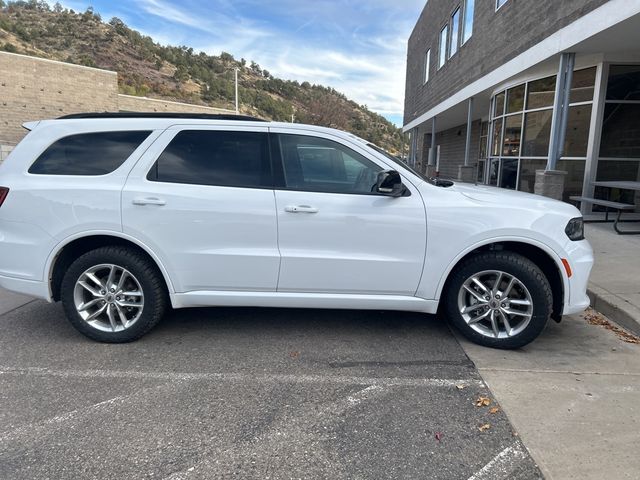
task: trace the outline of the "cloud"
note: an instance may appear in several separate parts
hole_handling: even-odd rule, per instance
[[[351,99],[391,118],[398,118],[402,114],[405,81],[406,43],[426,0],[316,0],[312,2],[297,0],[282,0],[271,2],[260,0],[184,0],[177,2],[166,0],[140,0],[136,2],[120,2],[105,0],[93,0],[95,11],[118,15],[130,25],[164,44],[185,45],[216,55],[225,50],[237,57],[255,61],[275,75],[283,78],[327,85],[346,94]],[[70,0],[76,10],[89,6],[89,0]]]

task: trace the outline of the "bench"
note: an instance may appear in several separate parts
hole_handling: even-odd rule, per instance
[[[618,213],[614,223],[614,229],[619,234],[640,234],[640,231],[624,231],[619,229],[618,225],[621,221],[621,215],[623,211],[633,211],[637,207],[633,204],[618,202],[581,196],[570,196],[570,199],[574,201],[589,203],[605,207],[605,222],[610,220],[608,220],[609,209],[616,210]]]

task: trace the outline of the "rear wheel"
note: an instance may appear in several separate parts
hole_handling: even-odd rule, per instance
[[[67,317],[75,328],[89,338],[102,342],[117,343],[128,342],[138,339],[156,325],[163,315],[167,302],[163,280],[155,265],[137,251],[126,247],[113,246],[100,248],[83,254],[71,264],[63,279],[61,291],[61,298]]]
[[[456,268],[449,282],[445,297],[445,311],[449,320],[464,336],[474,342],[485,346],[508,349],[521,347],[531,342],[542,332],[552,311],[552,294],[550,285],[546,277],[536,265],[525,257],[512,252],[486,252],[471,257]]]

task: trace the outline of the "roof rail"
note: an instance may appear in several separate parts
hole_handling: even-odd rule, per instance
[[[79,113],[64,115],[57,118],[60,119],[95,119],[118,118],[168,118],[191,119],[214,120],[254,121],[259,122],[265,122],[266,120],[251,116],[231,114],[204,114],[194,113],[158,112],[89,112],[87,113]]]

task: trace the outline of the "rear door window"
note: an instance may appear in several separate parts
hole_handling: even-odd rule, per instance
[[[203,130],[184,130],[177,134],[159,157],[147,177],[149,181],[218,186],[247,187],[251,188],[272,187],[271,173],[267,132]]]
[[[110,132],[97,132],[78,134],[61,138],[48,147],[36,160],[29,169],[30,174],[92,176],[109,174],[121,166],[144,140],[150,135],[151,131],[114,131]]]

